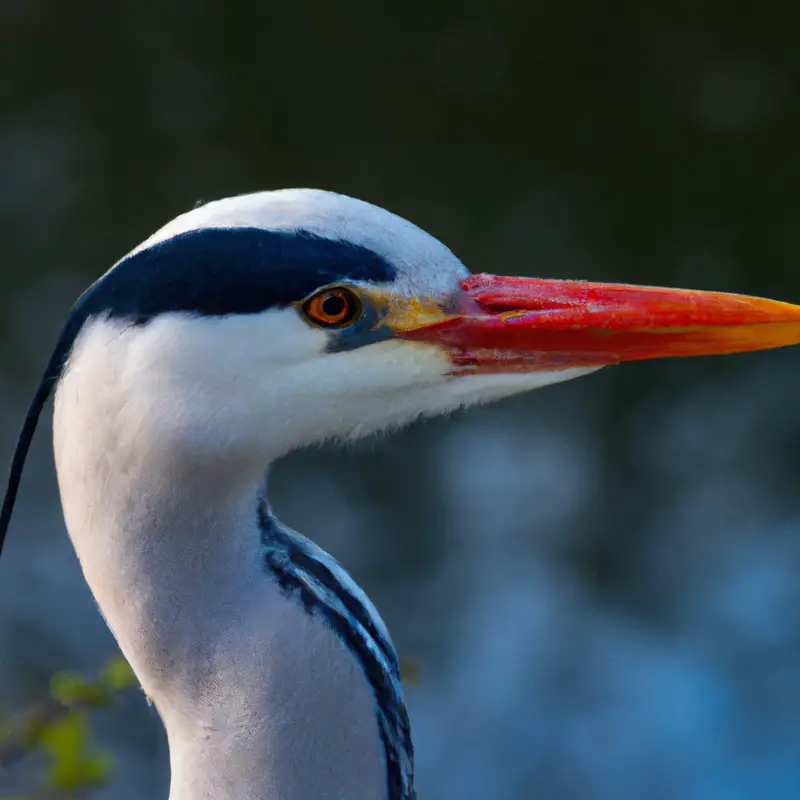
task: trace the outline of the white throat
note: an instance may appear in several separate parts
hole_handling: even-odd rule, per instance
[[[284,594],[265,571],[259,548],[257,504],[265,463],[272,453],[240,452],[233,444],[210,455],[165,439],[167,414],[181,411],[147,406],[146,394],[130,390],[130,355],[123,338],[109,336],[110,327],[99,324],[80,340],[56,394],[54,424],[55,458],[66,523],[88,583],[110,627],[165,724],[169,740],[172,771],[171,800],[321,800],[339,798],[387,799],[386,769],[376,721],[374,697],[356,660],[329,628]]]

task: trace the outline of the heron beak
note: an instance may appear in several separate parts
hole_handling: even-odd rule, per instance
[[[722,354],[774,348],[800,343],[800,306],[759,298],[725,293],[590,282],[507,277],[480,274],[465,279],[454,310],[438,321],[429,321],[401,333],[402,337],[447,347],[457,372],[523,372],[609,365],[621,362],[665,357]]]

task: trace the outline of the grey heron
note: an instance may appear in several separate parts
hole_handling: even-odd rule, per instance
[[[124,257],[77,299],[30,406],[16,449],[0,520],[0,548],[4,540],[28,448],[41,410],[54,391],[54,448],[60,494],[68,531],[101,612],[165,725],[170,751],[172,800],[412,800],[415,796],[411,733],[395,650],[385,624],[369,599],[334,558],[275,519],[266,498],[266,466],[289,451],[321,440],[358,438],[434,415],[584,375],[611,363],[648,358],[737,352],[796,344],[800,338],[800,306],[738,295],[570,281],[471,275],[451,250],[409,222],[362,201],[322,190],[286,190],[245,195],[208,203],[177,217]]]

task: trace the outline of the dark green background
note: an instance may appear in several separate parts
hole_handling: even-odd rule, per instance
[[[475,271],[618,280],[748,292],[800,302],[800,137],[798,17],[794,4],[533,2],[185,3],[6,0],[0,6],[0,268],[2,276],[0,443],[6,453],[60,323],[81,288],[162,223],[198,201],[258,189],[303,185],[334,189],[386,206],[440,237]],[[384,612],[401,650],[422,661],[422,683],[409,689],[422,800],[641,798],[719,800],[800,798],[800,355],[787,350],[719,359],[629,365],[343,452],[328,449],[294,455],[275,471],[272,492],[279,513],[344,560]],[[34,449],[0,579],[0,709],[20,708],[44,694],[49,673],[61,667],[94,668],[113,649],[63,533],[45,425]],[[106,720],[100,734],[118,753],[118,778],[105,797],[166,797],[166,750],[155,714],[137,696]]]

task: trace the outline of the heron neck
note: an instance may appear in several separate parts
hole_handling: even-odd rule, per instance
[[[172,772],[170,800],[304,800],[349,797],[386,800],[386,769],[375,716],[375,700],[357,662],[328,627],[289,596],[264,571],[257,517],[258,498],[263,489],[263,468],[250,459],[197,460],[171,447],[158,447],[130,417],[125,403],[109,388],[76,370],[65,375],[56,397],[54,427],[56,464],[66,524],[88,583],[107,622],[145,690],[158,709],[168,734]],[[331,720],[337,720],[337,735],[332,735]]]
[[[126,441],[124,421],[98,407],[99,399],[77,405],[60,392],[55,401],[54,432],[56,467],[66,525],[88,583],[106,621],[148,695],[163,714],[173,709],[189,714],[217,667],[215,660],[223,642],[232,648],[231,631],[242,631],[254,608],[284,602],[277,592],[268,592],[259,560],[259,533],[255,518],[261,475],[234,470],[233,465],[219,464],[221,479],[213,481],[210,469],[196,469],[179,457],[165,458],[159,448],[146,449],[135,439]]]

